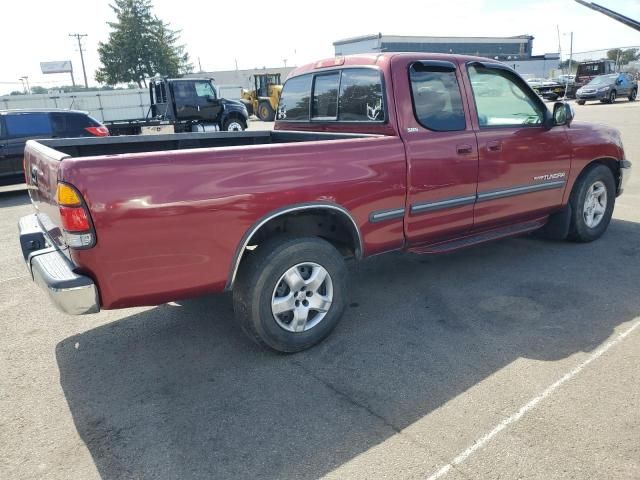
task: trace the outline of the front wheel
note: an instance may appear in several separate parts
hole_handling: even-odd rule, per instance
[[[635,101],[637,96],[637,89],[633,89],[630,94],[628,98],[629,101]]]
[[[579,105],[583,105],[585,104],[585,100],[578,100],[575,102]]]
[[[596,165],[583,174],[576,183],[571,194],[570,201],[572,209],[572,215],[570,227],[569,239],[579,242],[590,242],[599,238],[606,230],[610,222],[614,208],[616,189],[614,179],[610,169],[603,165]]]
[[[331,244],[321,238],[303,238],[277,237],[261,244],[243,260],[233,292],[234,308],[237,320],[247,335],[259,344],[281,352],[297,352],[308,348],[318,343],[331,333],[341,318],[346,304],[347,274],[343,257]]]
[[[269,102],[261,102],[258,107],[258,115],[259,119],[266,122],[275,120],[275,111],[271,106]]]
[[[246,129],[246,125],[244,121],[234,118],[230,118],[225,121],[223,125],[223,131],[242,131]]]

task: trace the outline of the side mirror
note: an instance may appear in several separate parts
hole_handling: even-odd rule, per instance
[[[553,126],[559,126],[563,125],[570,126],[572,121],[575,116],[574,110],[570,104],[563,102],[555,102],[553,109]]]
[[[210,103],[215,103],[217,101],[216,97],[212,95],[208,95],[206,98],[206,101]]]

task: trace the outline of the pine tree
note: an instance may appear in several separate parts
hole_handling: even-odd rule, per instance
[[[121,83],[136,82],[139,87],[146,86],[146,78],[159,74],[174,77],[192,71],[192,66],[189,61],[188,54],[184,52],[184,46],[179,44],[179,31],[172,30],[169,25],[161,20],[152,13],[151,0],[115,0],[111,7],[116,16],[116,22],[107,22],[111,29],[107,43],[99,42],[98,52],[102,66],[95,72],[96,81],[110,85]]]

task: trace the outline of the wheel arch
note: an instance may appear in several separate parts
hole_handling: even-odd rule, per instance
[[[572,190],[582,177],[591,169],[598,165],[604,165],[611,171],[616,185],[616,194],[619,193],[621,186],[621,161],[613,157],[604,156],[592,160],[584,165],[572,186]]]
[[[225,123],[229,120],[233,120],[235,119],[241,121],[243,125],[244,123],[245,129],[248,125],[247,120],[241,112],[233,110],[227,112],[221,117],[220,122],[220,128],[222,129]]]
[[[245,256],[248,246],[252,245],[252,241],[260,241],[282,232],[277,227],[293,219],[297,226],[313,232],[309,235],[324,238],[337,247],[345,247],[350,250],[357,259],[362,259],[364,251],[364,247],[361,232],[354,218],[348,210],[337,204],[326,202],[309,202],[291,205],[277,209],[268,213],[255,222],[245,233],[241,239],[236,249],[226,283],[225,290],[232,289],[240,266]],[[324,232],[309,223],[325,217],[333,218],[339,226],[333,231],[330,227],[327,232],[338,233],[331,238],[327,238],[320,234]],[[348,232],[348,243],[346,244],[339,240],[341,234]],[[298,229],[294,229],[298,233]]]

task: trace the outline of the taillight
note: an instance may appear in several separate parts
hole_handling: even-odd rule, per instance
[[[91,248],[95,243],[95,234],[86,205],[85,205],[79,192],[73,186],[63,183],[58,183],[56,195],[65,240],[68,246],[74,248]]]
[[[90,230],[90,224],[86,213],[83,207],[69,207],[59,206],[63,229],[68,232],[81,232]]]
[[[109,131],[107,127],[103,126],[93,126],[89,127],[86,127],[85,130],[95,136],[101,137],[105,136],[109,136]]]

